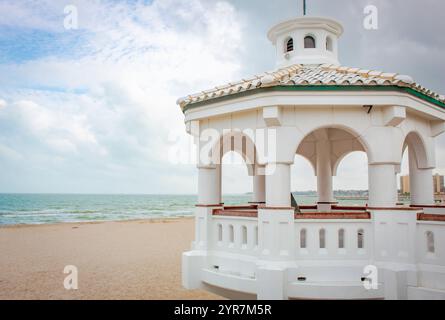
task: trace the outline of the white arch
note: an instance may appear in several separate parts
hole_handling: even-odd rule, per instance
[[[410,151],[414,152],[415,158],[417,162],[417,168],[421,169],[426,168],[431,168],[431,156],[427,146],[427,144],[423,136],[419,132],[415,131],[411,131],[404,137],[404,142],[402,148],[402,157],[408,146]]]
[[[341,159],[347,154],[354,151],[362,151],[366,153],[369,161],[369,150],[365,141],[364,143],[359,134],[349,127],[341,125],[328,125],[324,126],[320,126],[310,131],[300,142],[297,148],[296,153],[304,157],[309,160],[313,167],[317,178],[317,186],[318,202],[322,205],[335,202],[333,191],[333,178],[337,173],[339,159]]]
[[[350,152],[359,151],[364,151],[367,155],[368,159],[372,159],[372,151],[366,139],[357,132],[352,128],[348,126],[344,125],[336,124],[330,125],[322,125],[314,128],[307,134],[303,136],[303,137],[297,145],[297,149],[294,153],[302,155],[302,154],[298,152],[307,137],[308,137],[312,134],[322,129],[336,129],[344,131],[350,134],[359,144],[355,146],[350,146],[354,148],[348,151]]]
[[[211,150],[209,155],[212,159],[213,163],[222,164],[222,159],[224,155],[230,152],[234,152],[239,154],[243,159],[248,169],[249,176],[253,176],[255,173],[255,164],[257,164],[257,151],[256,146],[252,139],[248,135],[244,133],[239,130],[232,130],[229,132],[225,132],[225,134],[221,135],[217,142],[214,145]]]
[[[406,135],[402,150],[405,151],[407,146],[409,149],[408,158],[409,156],[409,178],[410,182],[411,204],[414,205],[434,205],[434,190],[432,180],[432,170],[434,167],[434,148],[428,140],[433,138],[426,138],[417,132],[415,131],[411,131]]]

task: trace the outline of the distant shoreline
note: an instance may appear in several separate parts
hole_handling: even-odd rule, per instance
[[[0,194],[0,226],[21,225],[50,225],[67,223],[121,221],[171,219],[187,217],[193,217],[197,200],[196,195],[99,195],[87,194],[83,195],[67,194]],[[222,196],[226,206],[246,204],[251,200],[251,195],[226,195]],[[296,195],[296,199],[299,205],[314,205],[317,201],[317,195]],[[348,205],[363,205],[362,201],[356,198],[349,200],[346,198],[338,201],[343,204]]]
[[[111,223],[125,224],[126,223],[155,224],[170,223],[193,220],[195,216],[191,216],[187,217],[178,217],[156,218],[139,219],[125,220],[114,220],[92,221],[66,222],[52,223],[30,224],[20,224],[0,225],[0,229],[20,229],[24,228],[41,227],[51,227],[68,226],[75,227],[76,225],[80,226],[85,225],[97,225]]]

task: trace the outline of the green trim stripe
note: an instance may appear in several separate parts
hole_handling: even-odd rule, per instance
[[[183,110],[184,113],[189,110],[217,102],[225,101],[237,98],[261,93],[274,92],[299,91],[343,91],[347,92],[354,91],[396,91],[409,94],[440,107],[445,109],[445,104],[440,101],[425,94],[408,87],[401,87],[393,85],[391,86],[367,86],[363,85],[353,86],[331,85],[311,85],[299,86],[296,85],[292,86],[277,86],[265,88],[259,88],[229,95],[210,99],[209,100],[201,101],[187,105]]]

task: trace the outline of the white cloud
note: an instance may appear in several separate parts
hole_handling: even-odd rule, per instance
[[[64,153],[69,152],[77,152],[77,147],[82,145],[94,148],[99,147],[96,138],[89,128],[85,116],[76,114],[66,106],[62,109],[56,110],[49,108],[50,105],[42,106],[33,101],[27,100],[20,100],[8,107],[8,120],[15,124],[17,129],[21,128],[23,133],[29,137],[37,139],[42,143],[52,147],[56,152],[59,151]]]
[[[0,65],[0,74],[11,75],[0,79],[0,88],[4,88],[3,95],[13,102],[1,118],[15,123],[15,136],[11,137],[19,142],[13,148],[32,156],[32,161],[47,161],[61,156],[65,160],[56,164],[66,166],[61,168],[61,186],[64,179],[72,179],[70,167],[81,164],[92,170],[99,167],[115,170],[122,167],[130,181],[130,176],[140,176],[143,171],[153,170],[153,177],[143,185],[140,181],[132,187],[140,192],[186,192],[190,190],[190,183],[183,186],[177,184],[168,189],[158,190],[156,181],[182,169],[168,165],[168,135],[170,130],[183,127],[183,116],[175,101],[179,96],[239,78],[240,62],[238,58],[242,42],[242,27],[238,21],[236,12],[231,5],[225,2],[210,3],[202,0],[181,1],[177,0],[156,0],[152,4],[136,3],[120,3],[109,1],[76,1],[79,11],[80,32],[84,35],[81,49],[67,47],[65,55],[47,56],[25,62]],[[26,27],[52,29],[57,28],[59,23],[57,15],[58,6],[48,3],[51,18],[46,25],[37,20],[27,22]],[[23,3],[8,2],[22,17],[34,15]],[[107,192],[108,186],[98,183],[96,192]],[[193,181],[195,172],[187,169],[189,180]],[[96,169],[95,174],[104,178],[103,173]],[[13,23],[3,20],[3,24]]]

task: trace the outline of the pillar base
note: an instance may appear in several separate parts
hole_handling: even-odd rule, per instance
[[[317,208],[318,212],[331,212],[332,210],[332,206],[336,205],[339,203],[337,202],[317,202]]]
[[[191,251],[183,253],[182,258],[182,286],[187,289],[190,290],[202,289],[203,287],[202,279],[201,278],[202,270],[205,266],[205,264],[207,257],[205,252],[199,251]]]
[[[288,300],[288,295],[287,291],[289,283],[297,277],[297,268],[291,268],[284,266],[262,266],[257,269],[257,300]]]
[[[293,261],[295,258],[295,210],[292,208],[278,208],[260,207],[258,211],[259,244],[260,254],[260,260],[280,262]]]
[[[389,269],[383,271],[384,277],[384,284],[385,300],[407,300],[407,271],[403,271],[387,270]]]
[[[195,236],[194,241],[192,245],[193,250],[198,250],[196,251],[204,250],[204,251],[208,249],[209,242],[211,238],[211,226],[213,214],[213,210],[222,208],[222,205],[197,205],[195,209]]]

